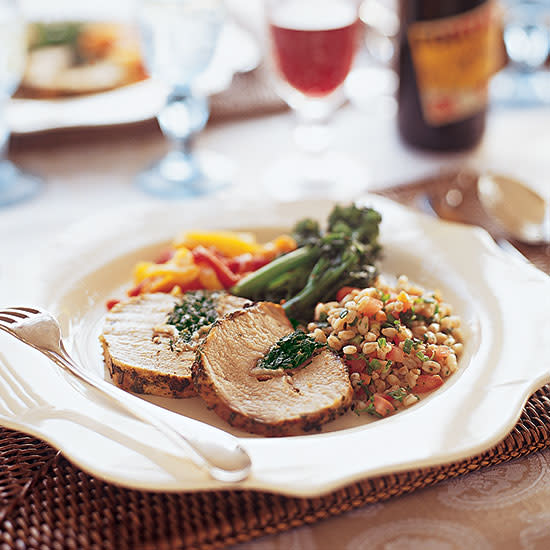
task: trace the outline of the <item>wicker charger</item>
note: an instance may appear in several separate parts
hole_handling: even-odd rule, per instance
[[[550,386],[544,386],[529,399],[516,426],[501,443],[480,455],[449,465],[378,477],[355,484],[320,498],[300,499],[253,491],[224,491],[169,494],[128,490],[101,481],[79,470],[47,444],[27,435],[0,428],[0,549],[75,550],[215,549],[307,524],[368,504],[411,492],[460,475],[534,452],[550,445]],[[439,209],[448,190],[459,188],[464,198],[461,208],[454,208],[447,217],[465,219],[474,212],[476,224],[484,219],[475,199],[474,176],[441,176],[435,180],[387,191],[383,194],[410,205],[422,205],[430,193],[432,208]],[[541,267],[550,271],[550,256],[544,248],[523,247],[522,252]]]

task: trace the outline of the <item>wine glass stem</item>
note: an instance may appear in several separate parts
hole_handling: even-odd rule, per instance
[[[298,112],[298,122],[294,131],[294,139],[296,144],[300,150],[311,155],[320,155],[327,151],[331,141],[331,133],[328,118],[312,118],[301,116]]]
[[[190,88],[186,87],[176,87],[169,95],[164,106],[158,115],[158,121],[164,135],[171,140],[174,149],[182,152],[188,154],[190,148],[192,136],[203,129],[209,117],[209,108],[207,98],[192,95]]]

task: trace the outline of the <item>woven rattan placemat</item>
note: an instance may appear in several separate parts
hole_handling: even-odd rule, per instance
[[[258,492],[226,491],[172,494],[152,493],[123,489],[92,477],[75,467],[52,447],[30,436],[0,428],[0,549],[81,550],[210,549],[219,548],[317,521],[365,505],[407,493],[465,473],[513,459],[536,451],[550,445],[550,386],[545,386],[530,398],[515,428],[500,444],[480,455],[449,465],[374,478],[348,487],[321,498],[299,499]],[[459,181],[453,176],[442,176],[433,180],[384,192],[388,196],[409,204],[422,206],[428,192],[440,197],[459,184],[466,199],[463,205],[473,209],[472,178],[464,176]],[[542,266],[548,258],[545,250],[528,250],[522,252]],[[458,210],[452,214],[458,219],[462,214]]]

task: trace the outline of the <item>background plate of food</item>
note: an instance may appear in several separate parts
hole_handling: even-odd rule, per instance
[[[37,6],[28,7],[29,28],[29,52],[25,71],[19,88],[8,106],[7,117],[13,133],[24,134],[62,128],[114,125],[141,121],[153,118],[164,102],[167,91],[166,87],[148,77],[142,58],[137,27],[128,22],[130,16],[118,8],[118,17],[105,10],[82,13],[73,7],[67,14],[57,12],[54,20],[49,12],[42,13]],[[217,93],[229,87],[233,74],[253,70],[260,61],[261,56],[259,46],[253,35],[228,17],[222,30],[214,56],[209,66],[197,79],[195,84],[197,91],[209,95]]]
[[[529,395],[549,380],[550,279],[541,272],[504,254],[483,230],[435,220],[379,197],[367,196],[357,203],[382,214],[379,236],[367,229],[342,237],[356,223],[354,210],[334,218],[334,204],[325,201],[227,206],[213,218],[211,201],[197,201],[190,212],[185,206],[155,206],[113,210],[76,225],[34,257],[5,273],[1,299],[6,303],[43,305],[58,315],[72,352],[89,371],[160,406],[163,418],[177,427],[182,414],[198,420],[198,434],[214,425],[236,435],[253,458],[250,478],[237,485],[217,483],[150,427],[106,403],[98,393],[81,386],[34,351],[3,338],[0,422],[49,441],[80,467],[104,479],[129,487],[156,490],[257,489],[298,496],[318,495],[368,477],[457,461],[492,447],[513,428]],[[121,313],[133,322],[117,333],[126,337],[144,326],[127,308],[161,295],[181,308],[185,297],[197,292],[236,293],[244,300],[278,299],[282,290],[289,294],[275,306],[246,306],[220,316],[194,352],[199,359],[191,367],[196,396],[175,395],[183,386],[159,383],[157,375],[149,387],[144,381],[127,387],[117,375],[121,360],[110,337]],[[154,353],[189,353],[179,338],[190,316],[164,317],[147,327],[146,339],[133,344],[149,360]],[[298,321],[308,342],[324,344],[303,365],[283,365],[277,355],[294,332]],[[281,401],[281,381],[290,371],[292,400],[301,404],[298,421],[287,399]],[[246,397],[232,403],[214,371],[234,365],[221,375]],[[13,393],[37,405],[13,414],[8,405]],[[321,225],[301,222],[301,232],[291,233],[295,223],[307,218]],[[232,379],[233,373],[246,364],[248,371]],[[150,396],[150,388],[171,391]],[[273,372],[269,371],[275,353],[278,358]],[[259,326],[260,339],[249,331]],[[373,277],[381,273],[386,283]]]

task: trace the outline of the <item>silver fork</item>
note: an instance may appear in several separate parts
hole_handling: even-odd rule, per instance
[[[196,464],[207,469],[214,479],[225,482],[241,481],[247,477],[251,468],[251,460],[237,438],[219,429],[209,426],[207,435],[199,437],[192,433],[199,422],[182,416],[181,421],[185,423],[186,433],[177,430],[168,424],[154,412],[154,406],[146,407],[144,401],[94,376],[72,359],[66,350],[63,343],[60,326],[52,314],[36,307],[10,307],[0,311],[0,328],[18,339],[41,352],[63,369],[75,376],[81,381],[101,392],[132,415],[154,427],[173,443],[190,455]]]

